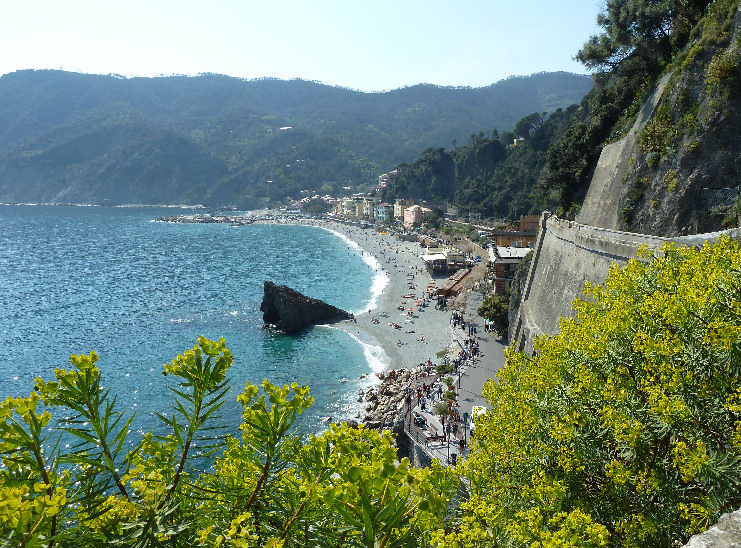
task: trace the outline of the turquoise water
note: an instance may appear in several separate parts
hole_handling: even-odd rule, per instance
[[[269,279],[351,311],[366,310],[378,289],[378,274],[360,250],[327,230],[314,227],[283,225],[252,225],[234,228],[221,224],[175,224],[152,222],[157,216],[181,213],[174,209],[35,206],[0,206],[0,375],[1,397],[28,394],[36,376],[51,378],[56,367],[69,367],[69,355],[97,350],[104,384],[110,386],[122,404],[137,410],[136,429],[147,430],[158,424],[153,411],[166,411],[169,400],[161,365],[194,344],[199,335],[225,338],[236,360],[231,371],[232,389],[224,414],[234,432],[242,410],[234,400],[247,381],[258,384],[265,378],[276,384],[296,382],[310,386],[316,401],[299,426],[302,433],[323,430],[325,416],[338,420],[351,418],[357,413],[357,390],[369,382],[358,378],[373,371],[362,346],[340,329],[318,326],[294,337],[263,331],[260,308],[264,281]]]

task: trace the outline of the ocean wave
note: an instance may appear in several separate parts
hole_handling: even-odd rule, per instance
[[[365,312],[366,310],[371,311],[377,308],[379,299],[386,287],[390,283],[390,278],[376,257],[369,253],[362,253],[364,251],[359,244],[344,234],[328,227],[321,226],[319,227],[330,232],[345,242],[354,251],[362,254],[361,259],[375,272],[371,286],[371,295],[365,305],[351,313],[358,314]]]
[[[389,357],[381,346],[371,344],[364,341],[356,335],[348,331],[345,332],[361,346],[366,360],[373,372],[377,373],[385,370],[390,362]]]

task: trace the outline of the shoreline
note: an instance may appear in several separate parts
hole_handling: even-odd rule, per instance
[[[399,241],[390,233],[385,235],[373,229],[364,229],[335,222],[304,219],[288,220],[282,222],[274,220],[255,222],[269,224],[289,224],[311,226],[330,231],[340,238],[358,246],[359,252],[369,266],[384,274],[388,281],[384,283],[380,293],[372,293],[370,309],[355,313],[355,322],[347,321],[338,323],[331,327],[343,329],[360,344],[371,369],[376,375],[403,368],[411,370],[429,361],[435,364],[442,360],[436,356],[443,352],[447,354],[455,339],[449,324],[449,312],[435,309],[435,297],[427,295],[428,284],[433,281],[438,287],[447,277],[434,279],[425,268],[421,260],[422,250],[418,242]],[[421,299],[426,296],[426,306],[419,306]],[[412,294],[415,298],[403,298]],[[373,283],[378,284],[378,275]],[[386,362],[379,368],[379,362]]]

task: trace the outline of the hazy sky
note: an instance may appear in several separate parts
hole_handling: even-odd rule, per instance
[[[597,33],[596,18],[603,0],[342,0],[3,0],[0,27],[0,75],[20,69],[61,69],[86,73],[148,76],[210,72],[252,79],[260,77],[299,78],[366,91],[388,90],[419,83],[459,86],[485,86],[512,75],[525,75],[542,71],[586,72],[572,57],[591,34]]]

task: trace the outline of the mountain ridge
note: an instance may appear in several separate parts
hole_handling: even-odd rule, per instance
[[[372,188],[379,174],[433,146],[444,146],[482,130],[507,129],[529,112],[549,110],[577,102],[592,85],[588,77],[566,73],[545,73],[507,79],[484,88],[450,88],[422,84],[385,92],[361,92],[300,80],[261,79],[248,81],[219,75],[193,77],[136,78],[27,70],[0,76],[0,201],[54,201],[63,196],[65,201],[147,203],[194,202],[251,206],[266,205],[307,190],[334,194],[347,185],[355,189]],[[128,176],[132,188],[141,190],[126,193]],[[179,146],[163,147],[170,138]]]

